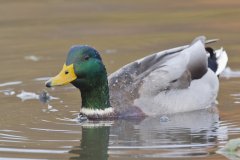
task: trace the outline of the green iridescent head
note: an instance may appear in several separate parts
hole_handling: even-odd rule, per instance
[[[94,48],[84,45],[78,45],[72,47],[69,52],[67,58],[66,62],[63,67],[62,71],[56,76],[46,82],[46,86],[48,87],[64,85],[69,83],[73,84],[76,88],[80,89],[81,93],[82,105],[82,109],[84,108],[88,110],[102,109],[103,110],[107,108],[111,107],[109,99],[109,92],[107,75],[105,67],[99,54]],[[98,117],[98,116],[92,115]]]
[[[107,76],[106,70],[101,58],[98,52],[93,48],[89,46],[83,45],[76,45],[71,48],[68,54],[66,62],[63,67],[62,71],[55,77],[49,80],[46,84],[47,88],[48,87],[63,85],[70,83],[74,84],[73,85],[81,90],[86,90],[94,88],[98,85],[102,83],[106,80]]]

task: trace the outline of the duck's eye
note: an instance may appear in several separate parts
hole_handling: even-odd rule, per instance
[[[90,57],[87,55],[83,57],[85,61],[86,60],[89,60]]]
[[[66,74],[68,74],[70,72],[66,70],[65,73]]]

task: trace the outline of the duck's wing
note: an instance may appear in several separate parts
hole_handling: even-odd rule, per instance
[[[194,40],[191,45],[188,45],[175,48],[156,53],[141,59],[133,62],[123,67],[109,76],[109,84],[111,96],[112,101],[118,106],[122,104],[115,102],[121,99],[121,102],[131,101],[138,98],[139,89],[143,85],[151,87],[151,94],[156,94],[164,90],[173,89],[180,89],[185,88],[189,86],[192,80],[201,78],[207,71],[207,58],[204,43],[205,37],[199,37]]]

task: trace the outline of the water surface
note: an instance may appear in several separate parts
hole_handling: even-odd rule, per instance
[[[174,159],[226,159],[226,157],[216,153],[230,139],[239,138],[240,132],[239,104],[240,100],[239,75],[240,65],[239,26],[240,2],[236,0],[212,2],[207,0],[179,1],[175,0],[170,3],[161,1],[133,0],[115,2],[110,0],[96,1],[60,1],[52,0],[40,1],[16,0],[6,1],[2,0],[0,4],[0,61],[1,74],[0,79],[0,159],[59,159],[120,160],[140,159],[144,160],[169,158]],[[130,62],[154,52],[190,43],[193,38],[203,34],[210,38],[218,38],[222,40],[212,46],[217,47],[224,46],[229,54],[229,68],[220,79],[221,86],[218,98],[218,109],[197,111],[172,115],[149,117],[142,119],[90,122],[79,123],[76,118],[81,105],[80,93],[70,85],[46,90],[44,83],[47,79],[59,72],[66,58],[66,53],[72,44],[90,44],[100,51],[109,73]],[[44,89],[52,96],[49,101],[41,99]]]

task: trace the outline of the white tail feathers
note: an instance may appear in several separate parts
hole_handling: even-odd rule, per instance
[[[215,50],[215,52],[217,60],[218,67],[216,72],[216,76],[217,75],[221,74],[226,67],[227,66],[228,58],[226,51],[222,48],[224,47],[221,48],[217,50]]]

